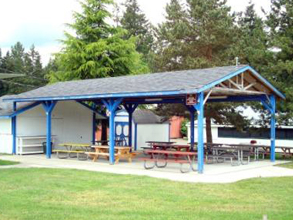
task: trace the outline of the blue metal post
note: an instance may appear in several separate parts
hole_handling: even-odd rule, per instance
[[[204,167],[204,138],[203,134],[204,124],[204,96],[203,92],[202,92],[198,94],[198,103],[196,109],[197,107],[198,117],[198,171],[199,173],[203,173]]]
[[[194,122],[195,118],[194,113],[195,115],[195,110],[192,108],[190,108],[190,139],[191,147],[191,151],[194,151]]]
[[[94,146],[96,139],[96,113],[93,113],[92,124],[92,143]]]
[[[128,125],[129,127],[128,134],[129,132],[128,137],[128,144],[132,149],[132,119],[133,113],[137,107],[139,105],[137,104],[125,104],[124,107],[128,113]]]
[[[16,134],[17,136],[16,131],[16,123],[17,119],[16,115],[12,117],[11,121],[12,123],[11,122],[12,136],[12,154],[16,154]],[[16,112],[17,108],[17,103],[15,102],[13,102],[13,112]]]
[[[103,103],[107,108],[110,113],[109,122],[109,132],[110,130],[109,139],[110,143],[109,144],[109,162],[112,166],[115,162],[115,122],[114,124],[115,115],[117,108],[121,103],[122,101],[122,99],[118,99],[114,100],[115,99],[112,99],[108,100],[102,100]]]
[[[128,144],[131,149],[132,149],[132,118],[133,112],[129,112],[128,115],[129,113],[128,121],[129,129],[128,134],[129,132],[128,137]]]
[[[109,160],[110,164],[114,164],[115,162],[115,155],[114,157],[115,151],[115,127],[114,122],[115,114],[115,110],[111,110],[110,113],[110,121],[109,126],[110,132],[109,136],[110,134],[110,149],[109,151],[110,155]]]
[[[271,155],[270,153],[271,159],[270,157],[271,161],[271,162],[275,162],[275,140],[276,136],[275,133],[276,129],[275,120],[276,102],[275,97],[274,95],[270,95],[271,112]]]
[[[134,133],[135,139],[134,137],[135,143],[134,150],[137,151],[137,123],[135,123],[135,129]]]
[[[43,106],[46,112],[47,130],[46,147],[46,155],[47,159],[50,159],[51,157],[52,146],[51,143],[51,120],[52,112],[57,102],[55,101],[46,101],[48,102],[43,102]]]

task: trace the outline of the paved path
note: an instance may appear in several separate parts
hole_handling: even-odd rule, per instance
[[[293,169],[290,169],[273,166],[276,164],[284,163],[284,161],[280,161],[272,164],[270,161],[264,161],[252,162],[247,165],[236,166],[232,166],[228,163],[205,165],[205,174],[200,174],[193,172],[182,174],[179,170],[179,164],[171,164],[167,166],[167,168],[162,169],[144,170],[142,162],[134,161],[133,163],[121,162],[115,165],[109,165],[107,161],[103,160],[95,163],[91,161],[79,161],[75,159],[63,159],[53,158],[49,160],[42,155],[36,155],[32,156],[1,156],[1,159],[22,162],[18,165],[8,166],[1,166],[0,169],[15,168],[55,168],[74,169],[121,174],[139,175],[165,179],[176,181],[210,183],[229,183],[251,178],[264,177],[270,177],[293,176]]]

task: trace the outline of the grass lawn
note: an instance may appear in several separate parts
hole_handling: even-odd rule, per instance
[[[289,163],[281,164],[280,164],[276,166],[283,167],[293,169],[293,162],[287,162]]]
[[[0,158],[0,166],[11,165],[15,165],[20,163],[18,162],[4,160],[1,160]]]
[[[109,220],[126,219],[215,219],[235,219],[240,220],[254,219],[261,220],[263,214],[267,214],[269,219],[293,219],[293,177],[275,178],[260,178],[243,181],[231,184],[196,184],[175,182],[147,177],[108,174],[85,171],[54,169],[13,169],[0,170],[0,220],[40,220],[59,220],[105,219]]]

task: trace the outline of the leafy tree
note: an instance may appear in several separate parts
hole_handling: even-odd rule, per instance
[[[128,32],[126,36],[128,39],[134,36],[137,37],[136,48],[139,53],[143,54],[144,60],[148,61],[149,57],[149,54],[152,48],[153,43],[154,41],[152,33],[152,28],[144,13],[140,10],[137,0],[126,0],[125,4],[123,5],[127,8],[126,9],[121,20],[121,24],[123,28],[127,30]]]
[[[235,25],[235,15],[230,15],[230,8],[226,5],[226,1],[216,0],[205,1],[197,0],[186,0],[186,7],[178,0],[173,0],[166,6],[166,21],[160,25],[157,32],[158,38],[158,42],[156,58],[156,66],[159,71],[164,71],[203,68],[217,66],[225,66],[234,63],[234,58],[232,53],[232,49],[237,39],[235,35],[237,28]],[[211,122],[213,118],[217,123],[226,124],[232,124],[241,129],[246,123],[245,119],[235,110],[235,106],[224,104],[205,104],[205,111],[207,134],[207,141],[212,143]],[[181,114],[186,111],[183,106],[179,107],[170,107],[177,110],[181,108]],[[165,115],[167,105],[161,113]]]
[[[67,32],[65,34],[66,39],[61,42],[64,44],[62,51],[56,55],[56,62],[58,69],[57,71],[52,71],[49,75],[50,82],[71,80],[78,79],[84,79],[108,77],[142,73],[148,71],[147,66],[142,62],[141,57],[135,49],[135,38],[125,39],[126,31],[122,28],[113,26],[110,21],[111,15],[107,9],[108,7],[114,5],[112,0],[86,0],[80,3],[82,7],[82,13],[75,12],[73,15],[75,22],[68,25],[76,34],[72,35]]]
[[[273,82],[275,86],[281,90],[286,96],[286,101],[278,105],[279,115],[279,120],[284,124],[292,124],[293,112],[293,92],[292,88],[293,80],[293,17],[293,0],[271,0],[271,11],[267,18],[267,23],[270,30],[270,45],[274,52],[273,61],[269,64],[270,72],[266,77]]]

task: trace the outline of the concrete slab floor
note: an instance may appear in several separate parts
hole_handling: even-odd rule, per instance
[[[97,162],[93,162],[90,160],[84,161],[80,161],[75,158],[71,159],[58,159],[54,154],[51,159],[46,159],[44,155],[35,155],[17,156],[19,155],[12,156],[8,155],[6,156],[0,156],[2,160],[19,161],[20,165],[6,166],[0,167],[1,169],[14,168],[54,168],[75,169],[118,174],[136,175],[153,177],[177,181],[199,183],[230,183],[251,178],[266,177],[270,177],[293,176],[293,169],[289,169],[275,166],[274,165],[289,162],[287,161],[277,161],[273,163],[268,160],[250,162],[248,165],[232,166],[228,163],[210,164],[205,164],[204,174],[198,174],[197,172],[181,173],[179,164],[170,164],[165,168],[155,168],[151,170],[145,170],[142,161],[135,160],[131,163],[122,160],[120,163],[114,165],[110,165],[107,160],[101,159]]]

